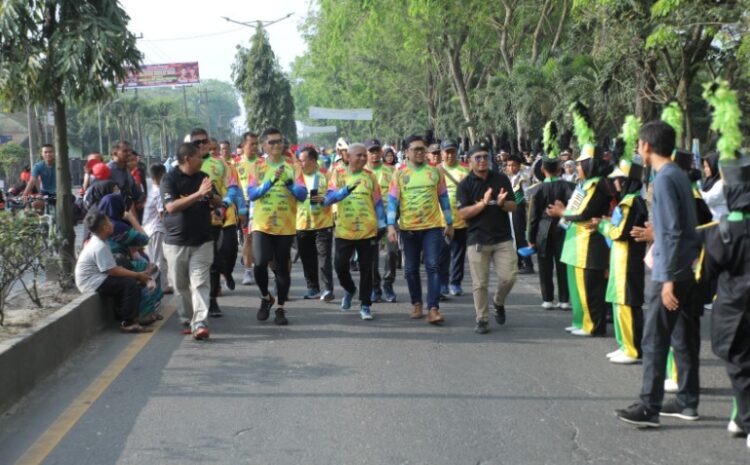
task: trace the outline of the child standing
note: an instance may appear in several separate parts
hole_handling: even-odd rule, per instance
[[[149,237],[149,242],[147,248],[147,253],[152,262],[158,266],[160,273],[162,290],[164,294],[172,294],[173,290],[168,281],[168,266],[163,251],[163,245],[165,234],[165,230],[162,219],[163,219],[164,209],[159,188],[161,180],[166,172],[166,168],[163,164],[157,163],[151,166],[149,171],[153,188],[148,190],[148,194],[144,209],[143,222],[143,226],[146,233]]]

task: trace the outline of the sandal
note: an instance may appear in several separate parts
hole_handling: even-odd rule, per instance
[[[135,323],[127,325],[123,323],[121,326],[121,331],[125,333],[129,333],[134,334],[145,332],[145,328],[144,328],[140,325]]]

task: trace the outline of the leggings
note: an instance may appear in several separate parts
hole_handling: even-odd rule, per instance
[[[253,230],[253,238],[254,274],[256,282],[262,296],[268,296],[268,271],[269,263],[273,261],[278,294],[277,301],[279,306],[283,306],[287,299],[290,286],[290,267],[291,247],[296,235],[273,235]]]

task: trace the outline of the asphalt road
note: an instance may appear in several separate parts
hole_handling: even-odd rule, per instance
[[[200,343],[179,334],[175,317],[170,319],[70,430],[43,463],[84,465],[213,464],[472,464],[548,464],[610,463],[621,464],[711,464],[750,463],[743,439],[731,439],[724,433],[731,407],[729,384],[722,366],[710,352],[703,328],[701,421],[692,422],[664,418],[660,430],[638,431],[616,420],[612,411],[636,400],[641,378],[641,366],[612,366],[604,355],[615,348],[613,338],[581,339],[565,334],[571,313],[540,310],[536,276],[520,278],[508,301],[508,323],[500,328],[492,321],[489,335],[473,334],[473,308],[470,294],[442,303],[447,322],[442,328],[409,319],[405,285],[399,272],[399,303],[374,306],[375,321],[361,322],[356,311],[340,312],[337,305],[301,300],[303,282],[299,263],[294,268],[292,295],[298,298],[288,304],[290,327],[256,322],[257,289],[241,286],[219,299],[226,317],[211,321],[211,340]],[[93,339],[56,374],[48,379],[0,420],[0,464],[13,464],[79,393],[119,355],[133,337],[109,331]]]

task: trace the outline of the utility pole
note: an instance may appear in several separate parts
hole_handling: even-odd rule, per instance
[[[182,86],[183,94],[183,102],[184,112],[184,116],[186,119],[188,115],[187,108],[187,101],[186,90],[186,86]]]
[[[27,108],[26,106],[27,114],[28,141],[28,142],[30,167],[34,165],[34,142],[32,125],[31,108],[30,104],[27,103]]]

